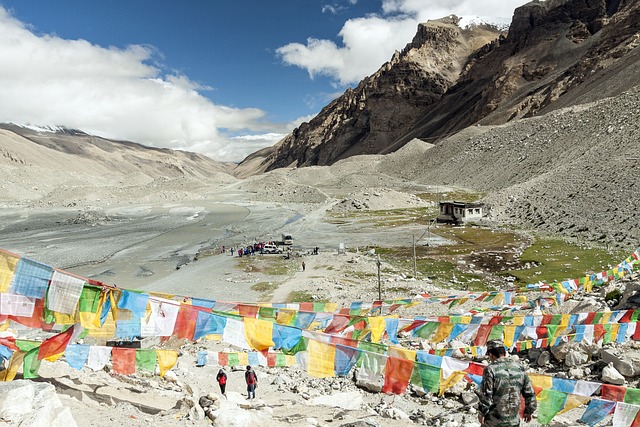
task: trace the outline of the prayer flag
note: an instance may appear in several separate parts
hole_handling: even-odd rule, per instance
[[[4,293],[8,291],[13,276],[15,271],[16,265],[21,257],[16,256],[5,251],[0,250],[0,293]]]
[[[136,349],[130,348],[114,347],[112,351],[112,360],[113,372],[124,375],[130,375],[135,373],[136,361]]]
[[[266,350],[274,345],[273,336],[273,323],[256,318],[246,317],[244,320],[244,331],[246,340],[250,347],[256,350],[261,351]]]
[[[40,299],[44,299],[53,271],[52,267],[23,257],[18,260],[14,273],[12,289],[13,293]]]
[[[75,326],[70,326],[66,331],[56,335],[43,341],[39,348],[37,356],[38,360],[53,356],[64,352],[73,334]]]
[[[70,315],[75,314],[76,308],[86,281],[62,272],[55,270],[51,279],[47,294],[47,308],[52,311]]]
[[[548,424],[552,419],[562,408],[567,398],[567,394],[559,391],[546,389],[540,392],[537,396],[537,399],[539,403],[538,414],[538,422],[543,425]]]
[[[149,295],[137,292],[122,289],[122,294],[118,302],[118,308],[130,310],[137,318],[141,318],[145,316],[146,309],[149,301]]]
[[[307,352],[308,352],[308,374],[312,376],[322,378],[329,377],[333,377],[335,373],[334,365],[335,355],[335,346],[314,340],[309,340]]]
[[[137,349],[136,352],[136,368],[150,372],[154,372],[156,364],[156,350],[152,349]]]
[[[412,375],[414,363],[413,360],[409,360],[392,357],[388,357],[386,363],[385,367],[384,384],[382,388],[382,392],[386,393],[401,394],[405,393]]]
[[[90,350],[90,346],[86,345],[74,344],[69,344],[66,349],[65,354],[65,358],[68,364],[73,368],[77,370],[81,370],[87,361],[89,354]]]
[[[615,409],[616,402],[598,399],[593,398],[590,402],[586,410],[583,414],[580,420],[585,423],[592,427],[604,419],[609,413]]]

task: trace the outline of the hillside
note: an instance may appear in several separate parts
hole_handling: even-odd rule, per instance
[[[372,76],[365,78],[355,89],[349,90],[327,106],[310,123],[304,123],[272,148],[253,154],[238,166],[237,173],[245,176],[252,172],[294,166],[328,165],[353,155],[393,152],[414,138],[434,142],[474,124],[498,124],[616,95],[635,86],[640,79],[637,33],[640,29],[640,3],[613,0],[587,3],[581,0],[562,0],[529,3],[516,10],[507,36],[500,37],[497,31],[487,28],[460,29],[455,19],[432,21],[420,26],[413,41]]]
[[[211,185],[234,182],[235,178],[227,173],[231,166],[213,160],[203,155],[188,152],[146,147],[132,142],[110,140],[71,130],[39,131],[13,125],[5,124],[0,126],[0,171],[4,179],[0,187],[0,204],[10,205],[23,202],[27,207],[54,206],[79,206],[98,202],[119,204],[128,201],[142,201],[153,194],[170,200],[175,195],[171,192],[191,193],[194,198],[202,198],[193,183],[207,181]],[[182,183],[171,189],[162,186],[169,179]],[[142,195],[131,193],[132,189],[141,186],[146,188]]]

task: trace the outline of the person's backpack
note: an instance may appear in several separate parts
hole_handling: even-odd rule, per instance
[[[226,384],[227,380],[227,375],[223,373],[224,374],[218,374],[218,375],[217,379],[219,383],[223,385]]]

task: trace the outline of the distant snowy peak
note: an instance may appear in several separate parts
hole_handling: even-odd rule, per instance
[[[71,129],[63,126],[51,125],[36,125],[30,124],[8,123],[11,125],[19,128],[26,129],[40,133],[61,133],[74,135],[78,135],[85,134],[85,132],[75,129]]]
[[[470,15],[466,16],[458,16],[459,19],[458,26],[463,29],[466,29],[477,26],[490,26],[495,28],[501,31],[507,31],[511,23],[511,18],[503,17],[493,17],[473,16]]]

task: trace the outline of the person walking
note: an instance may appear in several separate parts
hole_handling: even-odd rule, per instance
[[[226,396],[226,393],[227,375],[224,370],[225,369],[220,369],[216,377],[216,379],[219,385],[220,389],[222,395]]]
[[[302,270],[304,273],[306,266],[306,265],[304,261],[302,261]]]
[[[245,380],[247,385],[247,389],[248,395],[247,399],[255,398],[255,390],[257,386],[257,377],[251,366],[247,366],[245,374]]]
[[[477,392],[479,398],[478,411],[478,419],[483,427],[516,427],[520,425],[520,409],[521,395],[524,399],[524,413],[523,417],[526,422],[531,421],[533,413],[536,409],[537,405],[535,393],[533,389],[532,384],[523,367],[520,363],[506,356],[506,350],[502,340],[492,340],[487,343],[487,353],[491,363],[485,368],[480,386]]]

